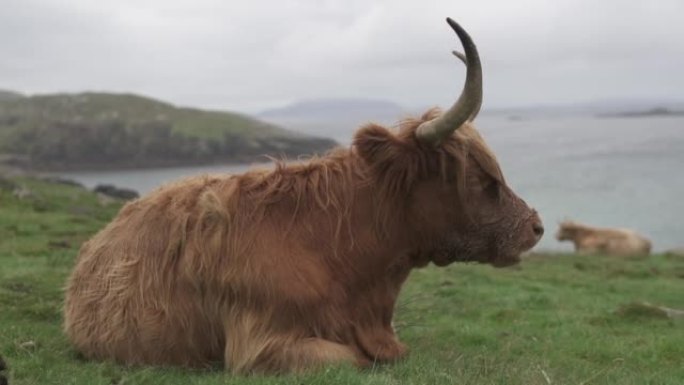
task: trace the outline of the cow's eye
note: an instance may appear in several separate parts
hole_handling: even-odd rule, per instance
[[[497,198],[498,198],[500,194],[501,186],[499,182],[493,179],[491,180],[490,180],[484,185],[484,189],[485,193],[492,197]]]

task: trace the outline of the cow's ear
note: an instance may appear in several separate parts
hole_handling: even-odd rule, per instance
[[[404,147],[398,138],[384,127],[371,123],[358,130],[354,138],[353,143],[362,159],[369,165],[373,166],[382,164],[388,162],[395,161],[402,156],[402,147]]]
[[[391,180],[393,185],[399,184],[406,188],[417,178],[420,165],[417,146],[413,142],[401,136],[395,135],[384,127],[374,124],[368,124],[357,131],[353,143],[359,155],[377,176]]]

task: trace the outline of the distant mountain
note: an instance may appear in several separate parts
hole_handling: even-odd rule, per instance
[[[168,103],[133,94],[82,93],[30,96],[0,100],[0,160],[20,167],[47,170],[69,169],[135,168],[251,161],[264,158],[263,155],[296,157],[303,154],[320,153],[335,145],[332,140],[303,135],[245,115],[220,111],[207,111],[190,108],[178,108]]]
[[[390,101],[369,99],[339,98],[335,99],[331,98],[301,101],[279,108],[270,109],[257,114],[259,118],[293,129],[313,135],[320,135],[333,138],[342,142],[349,142],[352,134],[360,125],[370,122],[374,122],[382,124],[393,124],[409,115],[408,109]]]

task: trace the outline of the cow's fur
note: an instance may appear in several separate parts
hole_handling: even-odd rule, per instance
[[[632,230],[619,228],[602,228],[589,226],[571,221],[565,221],[560,223],[558,232],[555,237],[560,241],[569,241],[573,242],[576,252],[583,254],[600,254],[626,256],[633,255],[649,255],[652,247],[651,242],[645,237]]]
[[[519,252],[532,246],[539,239],[529,235],[529,221],[537,217],[518,197],[490,212],[471,197],[496,189],[502,194],[490,205],[502,205],[510,195],[495,158],[475,129],[466,123],[438,148],[421,144],[415,137],[416,126],[440,113],[434,109],[420,119],[406,121],[396,134],[372,124],[360,129],[352,146],[302,164],[277,164],[273,170],[252,171],[239,175],[199,176],[171,184],[126,205],[109,225],[83,245],[66,291],[65,331],[78,350],[88,357],[126,363],[202,367],[218,361],[235,373],[298,371],[328,363],[347,362],[365,367],[374,361],[392,361],[404,356],[407,348],[397,340],[391,325],[396,298],[411,269],[431,262],[445,264],[462,259],[504,265],[517,262]],[[491,217],[482,228],[470,224],[483,215]],[[445,239],[443,232],[460,225],[455,237]],[[477,237],[478,230],[490,238]]]

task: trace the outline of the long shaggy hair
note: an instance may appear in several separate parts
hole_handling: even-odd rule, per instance
[[[237,178],[240,194],[229,194],[228,199],[248,199],[259,213],[276,203],[295,198],[295,209],[292,215],[293,224],[301,210],[317,209],[334,215],[340,220],[338,229],[349,215],[354,204],[354,195],[359,188],[371,186],[378,191],[377,197],[378,203],[406,199],[406,193],[418,182],[437,174],[444,181],[457,180],[461,192],[466,191],[467,157],[472,156],[480,167],[495,180],[504,183],[503,176],[495,156],[475,129],[466,124],[453,136],[438,147],[423,144],[415,138],[415,130],[422,123],[433,119],[442,113],[437,107],[430,110],[418,119],[409,118],[401,122],[395,133],[382,126],[371,123],[359,129],[351,149],[337,148],[322,157],[314,157],[303,163],[276,162],[274,170],[259,170],[232,177]],[[253,218],[257,225],[263,217],[259,215]],[[366,159],[358,153],[363,153]],[[382,221],[378,225],[384,225]]]
[[[405,205],[415,184],[430,177],[458,184],[460,191],[466,191],[468,157],[491,177],[504,183],[496,158],[473,127],[466,123],[440,147],[426,146],[415,139],[415,128],[441,113],[434,108],[419,119],[409,119],[400,124],[396,133],[372,123],[358,130],[351,148],[334,150],[326,155],[298,163],[277,162],[273,169],[252,171],[239,175],[198,176],[170,184],[126,205],[109,225],[83,245],[66,290],[65,331],[76,347],[88,357],[137,364],[204,366],[220,360],[233,372],[300,370],[322,362],[344,360],[363,365],[373,360],[393,360],[406,352],[394,336],[390,322],[398,292],[413,265],[408,256],[400,257],[403,243],[416,237],[405,229]]]

